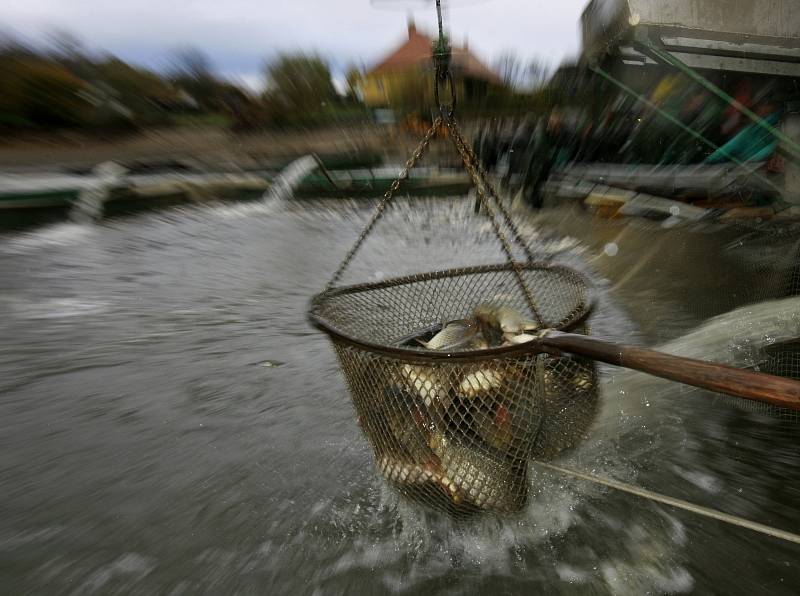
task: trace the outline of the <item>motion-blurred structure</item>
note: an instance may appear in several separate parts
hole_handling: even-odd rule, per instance
[[[405,594],[458,593],[795,595],[800,584],[797,414],[563,353],[549,359],[523,347],[535,331],[527,315],[489,358],[469,363],[452,346],[501,341],[496,322],[525,313],[527,276],[550,325],[584,316],[573,331],[617,343],[800,380],[800,215],[797,197],[799,22],[796,0],[591,1],[582,15],[582,53],[573,61],[514,84],[522,59],[478,67],[455,40],[452,66],[461,127],[430,130],[430,119],[448,111],[432,104],[432,41],[397,18],[395,32],[407,41],[380,67],[395,38],[379,30],[380,43],[354,57],[298,51],[266,54],[265,89],[255,91],[215,70],[212,55],[183,48],[160,73],[61,40],[55,50],[0,43],[0,387],[0,592],[11,594]],[[309,328],[308,304],[343,257],[325,319],[352,332],[332,350],[325,336]],[[282,3],[178,3],[181,18],[213,5],[237,31],[260,8],[277,15]],[[301,43],[324,8],[345,15],[345,1],[288,4],[296,18],[279,21]],[[478,17],[493,11],[507,21],[526,10],[509,0],[452,0]],[[501,233],[475,207],[478,188],[490,188],[505,211]],[[398,498],[392,484],[466,518],[459,523]],[[529,36],[514,51],[544,53],[531,16],[513,24]],[[504,237],[518,236],[515,261],[537,262],[524,273],[504,266]],[[410,173],[402,165],[426,129],[431,145]],[[540,23],[561,4],[526,3]],[[388,191],[396,194],[377,222],[372,212]],[[568,285],[579,300],[548,300]],[[536,426],[540,406],[548,408],[551,424]],[[167,30],[164,4],[151,17]],[[481,47],[491,36],[486,26],[472,44]],[[351,30],[323,22],[338,39]],[[580,285],[552,272],[577,271]],[[353,0],[353,10],[371,10],[368,0]],[[249,53],[255,38],[240,36]]]
[[[412,99],[421,105],[433,106],[433,94],[430,82],[434,67],[431,55],[434,39],[418,30],[413,20],[408,21],[408,39],[365,73],[360,88],[364,103],[371,108],[391,107],[391,105],[402,106],[404,101],[410,99],[402,96],[415,92],[420,96]],[[488,67],[466,46],[451,47],[451,62],[450,67],[457,81],[456,94],[466,102],[473,102],[478,98],[485,96],[491,86],[503,86],[500,77]]]
[[[505,176],[516,175],[532,203],[541,204],[540,184],[555,167],[554,189],[571,196],[586,184],[605,184],[628,191],[646,191],[655,195],[681,199],[706,207],[758,207],[800,203],[800,124],[800,7],[790,2],[668,2],[592,0],[582,14],[582,52],[577,63],[563,66],[554,74],[550,87],[563,98],[548,118],[497,123],[486,126],[480,139],[489,165],[495,165],[506,156]],[[672,204],[663,203],[666,216]],[[760,217],[771,212],[761,208]]]

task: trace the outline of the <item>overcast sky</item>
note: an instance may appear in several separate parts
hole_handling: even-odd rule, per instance
[[[369,67],[405,38],[407,15],[412,14],[419,29],[434,33],[436,24],[433,0],[0,0],[0,25],[29,41],[39,42],[54,30],[66,30],[75,34],[90,48],[110,52],[126,60],[157,69],[168,67],[170,52],[179,47],[193,46],[205,50],[219,74],[243,80],[252,87],[260,85],[263,62],[278,52],[292,50],[317,51],[331,62],[336,77],[340,77],[347,64],[355,62]],[[578,18],[587,0],[450,0],[445,16],[445,25],[456,43],[468,38],[471,50],[491,65],[504,50],[512,50],[525,60],[536,57],[555,65],[578,50]]]

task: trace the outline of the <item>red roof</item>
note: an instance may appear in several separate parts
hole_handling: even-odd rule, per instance
[[[408,38],[404,43],[375,66],[366,74],[383,74],[401,71],[414,67],[422,69],[433,69],[431,53],[432,49],[433,39],[426,35],[419,33],[414,25],[410,23]],[[499,76],[486,66],[466,47],[452,47],[451,66],[455,72],[475,78],[481,79],[496,83],[501,83]]]

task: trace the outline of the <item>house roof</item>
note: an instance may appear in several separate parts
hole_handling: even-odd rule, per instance
[[[413,23],[409,23],[407,40],[370,70],[366,75],[377,75],[406,70],[410,68],[433,68],[431,52],[434,39],[418,31]],[[451,47],[451,67],[460,74],[500,84],[500,77],[484,64],[466,47],[455,47]]]

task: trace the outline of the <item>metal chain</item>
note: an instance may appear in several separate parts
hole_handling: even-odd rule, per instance
[[[531,251],[502,202],[483,165],[468,142],[464,138],[456,121],[452,118],[451,126],[463,143],[472,162],[481,176],[482,181],[488,190],[490,195],[494,200],[503,217],[504,221],[511,231],[517,244],[521,247],[528,261],[532,262],[535,260]]]
[[[449,71],[450,51],[443,32],[441,0],[436,0],[439,39],[433,56],[436,68],[434,86],[435,99],[441,115],[437,117],[413,153],[376,208],[371,218],[327,284],[325,290],[329,290],[335,286],[376,223],[381,217],[400,185],[420,158],[442,124],[446,124],[451,138],[462,159],[465,168],[487,213],[509,263],[513,270],[530,309],[539,324],[543,325],[543,320],[532,294],[523,277],[521,267],[515,259],[510,245],[499,224],[497,215],[485,193],[486,188],[501,214],[504,222],[512,232],[514,241],[522,248],[529,263],[534,260],[531,252],[501,201],[483,166],[470,145],[466,142],[454,117],[455,101],[455,88]],[[449,110],[439,103],[439,82],[449,81],[452,100]]]
[[[438,23],[438,40],[435,42],[433,50],[434,74],[434,98],[436,106],[439,110],[442,116],[446,118],[451,118],[455,112],[456,102],[456,96],[455,85],[449,69],[451,58],[451,49],[449,43],[444,34],[443,27],[441,0],[436,0],[436,7]],[[440,99],[439,87],[446,84],[450,87],[450,105],[448,106],[442,103]]]
[[[442,8],[441,5],[441,0],[436,0],[436,6],[438,25],[439,40],[442,42],[444,38],[443,29]]]
[[[531,251],[502,203],[483,166],[470,145],[466,142],[454,117],[456,101],[455,86],[449,71],[450,49],[445,39],[443,29],[441,0],[436,0],[439,39],[434,55],[435,69],[434,94],[437,105],[450,133],[451,138],[460,154],[478,195],[487,212],[509,262],[513,269],[530,308],[540,325],[543,321],[531,292],[524,280],[520,266],[515,260],[509,244],[499,225],[496,215],[484,193],[484,188],[488,189],[498,208],[518,245],[522,248],[529,263],[534,261]],[[439,101],[439,83],[449,81],[452,102],[448,109]]]
[[[425,151],[431,140],[444,122],[441,117],[437,117],[405,164],[398,177],[394,180],[378,205],[369,221],[325,287],[325,291],[329,290],[337,283],[370,232],[382,215],[398,189],[402,180],[407,178],[410,170],[414,167]]]
[[[478,196],[487,213],[509,263],[514,271],[518,284],[524,295],[531,311],[540,325],[544,324],[543,319],[540,313],[533,295],[523,277],[522,270],[519,263],[515,260],[508,240],[501,230],[497,215],[490,202],[487,198],[484,191],[484,182],[470,156],[470,152],[453,119],[449,118],[446,122],[452,140],[462,159],[464,166],[468,173]]]

